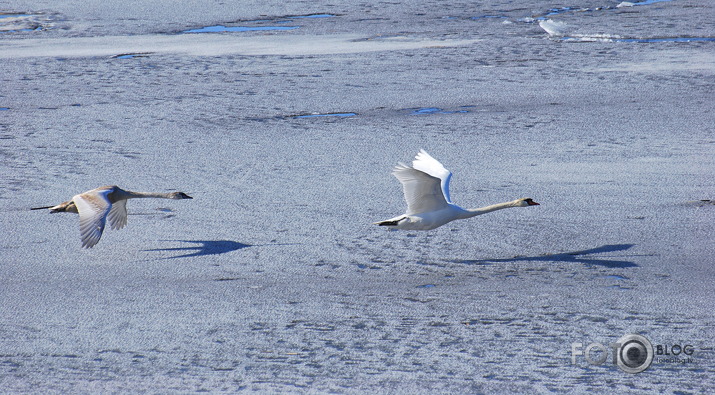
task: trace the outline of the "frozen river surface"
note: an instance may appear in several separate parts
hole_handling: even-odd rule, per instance
[[[3,392],[312,392],[479,393],[616,391],[686,393],[712,390],[715,373],[715,218],[714,5],[707,1],[541,1],[356,3],[352,2],[183,2],[179,8],[162,1],[11,1],[0,4],[0,215],[0,387]],[[466,208],[531,196],[542,205],[454,222],[429,232],[390,232],[371,224],[404,212],[401,188],[389,171],[399,161],[408,162],[422,147],[453,171],[452,199]],[[195,200],[130,200],[128,228],[107,231],[95,249],[81,249],[77,216],[28,209],[60,202],[107,183],[138,191],[185,191]],[[637,374],[623,372],[610,358],[596,365],[577,353],[595,342],[608,346],[629,333],[648,338],[656,354],[648,370]],[[603,352],[595,345],[587,356],[597,362]]]

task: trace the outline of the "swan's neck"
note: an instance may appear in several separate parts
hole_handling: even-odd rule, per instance
[[[144,192],[140,192],[126,191],[128,195],[127,198],[171,198],[171,194],[169,193],[162,193]]]
[[[110,199],[115,201],[128,199],[135,198],[162,198],[171,199],[171,193],[164,193],[142,192],[137,192],[118,189],[114,191],[114,196],[110,197]]]
[[[480,215],[507,208],[518,207],[517,202],[515,201],[511,201],[509,202],[505,202],[491,205],[480,208],[472,209],[465,209],[463,214],[462,214],[461,218],[469,218]]]

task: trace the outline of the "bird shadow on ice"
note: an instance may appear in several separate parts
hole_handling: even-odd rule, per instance
[[[184,258],[211,255],[218,255],[253,246],[251,245],[229,240],[198,240],[194,241],[190,240],[164,240],[168,241],[198,244],[194,246],[167,248],[162,248],[143,250],[144,251],[175,251],[179,252],[184,251],[188,253],[180,255],[164,258],[165,259],[169,259]]]
[[[487,264],[505,262],[536,261],[561,262],[567,262],[578,263],[588,265],[596,265],[611,268],[623,268],[638,267],[637,264],[631,261],[604,259],[608,257],[590,257],[588,255],[618,252],[627,250],[634,246],[634,244],[616,244],[612,245],[605,245],[590,249],[578,251],[529,257],[500,258],[496,259],[472,260],[455,260],[456,263],[473,264]]]

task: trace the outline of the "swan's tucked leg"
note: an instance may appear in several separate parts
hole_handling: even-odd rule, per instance
[[[396,218],[394,219],[377,222],[374,224],[381,226],[397,226],[399,223],[407,218],[403,216],[403,217]]]

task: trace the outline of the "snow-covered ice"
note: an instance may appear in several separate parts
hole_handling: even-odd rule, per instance
[[[631,7],[577,0],[565,6],[543,1],[353,3],[349,2],[184,2],[179,6],[156,0],[142,2],[11,0],[1,6],[0,41],[0,213],[0,386],[3,392],[308,392],[487,393],[644,391],[666,393],[707,392],[715,375],[714,231],[715,215],[715,116],[712,110],[715,42],[688,38],[713,38],[713,4],[688,0],[658,1]],[[424,232],[387,232],[371,223],[404,210],[401,187],[389,172],[398,161],[409,161],[421,147],[460,174],[452,183],[452,198],[466,206],[480,206],[530,195],[542,205],[528,210],[506,210]],[[82,250],[76,216],[28,210],[70,199],[75,194],[109,183],[133,190],[184,191],[195,198],[186,202],[130,200],[127,228],[107,232],[95,249]],[[646,336],[657,350],[688,346],[694,352],[678,363],[657,354],[647,371],[625,374],[610,360],[594,366],[572,352],[575,343],[608,345],[631,333]],[[548,19],[568,26],[568,36],[550,37],[538,24]],[[212,26],[256,28],[250,31],[183,33]],[[572,40],[568,37],[614,37],[633,40]]]

